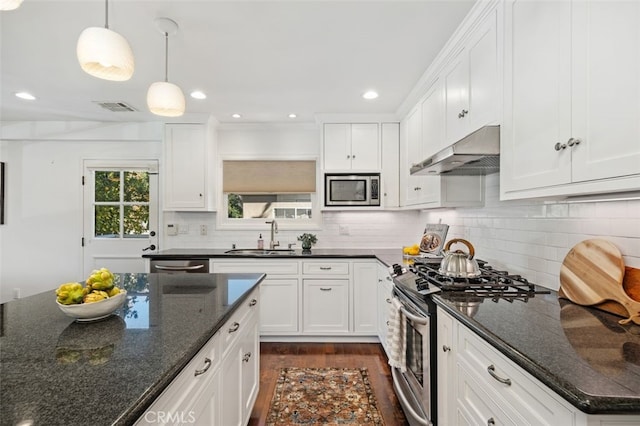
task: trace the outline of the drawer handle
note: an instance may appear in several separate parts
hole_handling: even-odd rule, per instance
[[[250,353],[252,352],[247,352],[249,353],[245,353],[243,357],[243,362],[249,362],[249,360],[252,354]]]
[[[232,326],[232,327],[229,328],[228,333],[232,333],[237,331],[239,329],[240,325],[239,323],[235,322],[234,322]]]
[[[494,365],[491,365],[487,367],[487,372],[496,380],[508,386],[512,385],[511,384],[511,380],[507,378],[506,379],[499,376],[495,373],[495,369]]]
[[[322,267],[322,266],[318,269],[323,270],[330,270],[333,268],[331,267]]]
[[[386,298],[386,302],[390,304],[392,303],[391,299],[390,298]]]
[[[492,426],[496,424],[494,418],[489,418],[487,421],[487,426]]]
[[[257,304],[257,300],[256,299],[252,299],[249,304],[250,307],[251,305],[251,307],[256,305]]]
[[[211,359],[207,358],[206,357],[204,361],[205,363],[205,367],[202,369],[196,369],[194,373],[194,376],[197,376],[206,373],[207,371],[210,367],[212,363]]]
[[[445,345],[443,345],[442,348],[443,352],[447,352],[452,350],[451,349],[449,346]]]
[[[331,288],[322,288],[321,286],[320,290],[323,291],[330,291],[333,289]]]

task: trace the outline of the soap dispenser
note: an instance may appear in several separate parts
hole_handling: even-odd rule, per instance
[[[258,249],[264,249],[264,241],[261,234],[259,235],[258,244]]]

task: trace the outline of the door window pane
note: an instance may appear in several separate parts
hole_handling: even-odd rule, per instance
[[[120,202],[120,172],[116,171],[95,171],[95,202]]]
[[[124,174],[124,202],[149,202],[149,177],[147,172],[139,171],[126,171]]]
[[[120,233],[120,210],[119,206],[105,205],[98,206],[95,206],[95,237],[110,238],[119,237]]]
[[[124,215],[123,220],[124,232],[123,234],[124,238],[132,238],[147,237],[149,232],[148,226],[149,224],[149,207],[145,205],[133,205],[129,206],[124,206]]]

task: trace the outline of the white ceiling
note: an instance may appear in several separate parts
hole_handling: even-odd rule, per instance
[[[149,121],[164,119],[148,112],[145,98],[150,83],[164,80],[164,38],[153,22],[158,17],[169,17],[179,24],[178,34],[169,37],[169,81],[180,86],[187,97],[187,111],[182,121],[198,120],[211,114],[220,122],[289,122],[288,113],[297,113],[299,122],[313,122],[318,113],[394,113],[470,9],[475,0],[414,0],[340,1],[282,0],[278,1],[160,0],[109,0],[109,27],[127,38],[135,55],[135,73],[128,82],[112,82],[98,79],[82,72],[75,55],[77,37],[88,26],[104,26],[105,4],[103,0],[25,0],[19,10],[0,12],[1,80],[0,121],[33,120]],[[112,112],[98,106],[97,102],[125,102],[138,112]],[[381,97],[372,101],[364,101],[360,94],[369,89],[377,90]],[[29,91],[38,98],[34,101],[25,101],[14,97],[18,91]],[[188,94],[195,89],[203,90],[209,97],[201,101],[191,99]],[[243,114],[240,120],[231,118],[232,113]]]

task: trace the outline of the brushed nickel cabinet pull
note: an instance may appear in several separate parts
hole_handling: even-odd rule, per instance
[[[199,369],[195,370],[194,375],[194,377],[203,374],[207,372],[207,371],[210,367],[212,362],[211,359],[207,358],[205,358],[204,363],[205,361],[205,366],[203,369]]]
[[[322,288],[321,286],[320,290],[323,291],[330,291],[333,289],[331,288]]]
[[[322,266],[318,269],[323,270],[330,270],[333,268],[331,267],[322,267]]]
[[[252,299],[249,304],[249,306],[255,306],[257,304],[257,300],[256,299]]]
[[[229,328],[228,332],[231,333],[235,332],[239,329],[240,325],[239,323],[235,322],[234,322],[232,326],[232,327]]]
[[[252,354],[250,353],[252,352],[247,352],[249,353],[245,353],[243,357],[243,362],[249,362],[249,360]]]
[[[444,344],[442,348],[443,352],[447,352],[452,350],[451,349],[449,346],[445,345]]]
[[[507,378],[503,378],[499,376],[495,373],[495,368],[494,364],[487,367],[487,369],[488,373],[496,380],[508,386],[512,385],[511,384],[511,380]]]

